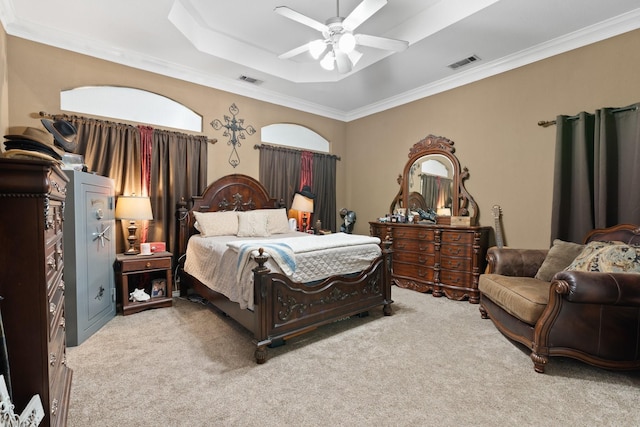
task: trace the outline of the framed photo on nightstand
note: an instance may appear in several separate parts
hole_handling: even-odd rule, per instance
[[[162,297],[166,296],[167,289],[166,288],[166,279],[162,278],[160,279],[156,279],[152,280],[151,285],[151,296],[152,298],[157,297]]]

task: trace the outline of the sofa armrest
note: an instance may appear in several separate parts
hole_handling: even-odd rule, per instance
[[[552,290],[562,295],[567,300],[575,303],[598,304],[630,306],[640,306],[640,274],[632,273],[609,273],[574,271],[563,271],[556,274],[552,281]]]
[[[548,250],[544,249],[537,250],[533,249],[499,248],[494,246],[489,248],[486,256],[488,264],[486,273],[500,274],[506,276],[534,277],[542,264],[547,254]]]

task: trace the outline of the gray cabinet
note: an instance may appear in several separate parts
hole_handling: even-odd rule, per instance
[[[113,318],[116,312],[114,271],[115,253],[115,224],[114,215],[115,203],[113,182],[110,178],[73,170],[65,171],[70,180],[67,190],[64,227],[64,250],[65,256],[64,279],[66,288],[65,301],[67,314],[66,323],[66,337],[68,346],[79,345]]]

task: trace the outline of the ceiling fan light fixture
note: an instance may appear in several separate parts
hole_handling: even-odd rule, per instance
[[[311,55],[314,59],[319,59],[321,55],[326,51],[327,45],[324,40],[320,39],[318,39],[309,43],[309,51]]]
[[[363,54],[355,49],[353,50],[347,54],[354,67],[363,56]]]
[[[338,46],[341,51],[347,54],[351,53],[355,48],[356,44],[356,40],[353,34],[349,32],[345,32],[345,33],[341,35],[338,41]]]
[[[320,62],[320,64],[324,69],[328,71],[332,71],[335,67],[335,57],[333,52],[331,51],[326,54]]]

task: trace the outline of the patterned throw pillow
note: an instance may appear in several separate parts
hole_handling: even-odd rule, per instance
[[[612,242],[594,241],[587,244],[584,250],[576,258],[566,270],[569,271],[585,271],[596,272],[619,273],[640,273],[640,246],[626,244],[622,242]]]

